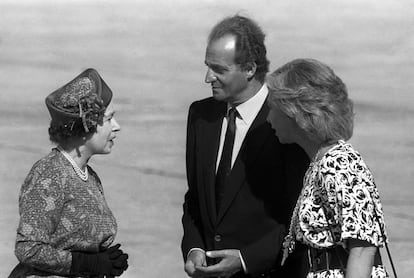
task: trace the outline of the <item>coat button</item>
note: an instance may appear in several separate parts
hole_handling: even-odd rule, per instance
[[[216,235],[215,234],[214,239],[216,242],[220,242],[221,240],[221,236],[220,235]]]

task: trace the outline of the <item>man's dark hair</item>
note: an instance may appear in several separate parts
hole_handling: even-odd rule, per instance
[[[208,38],[208,44],[226,35],[234,35],[236,39],[235,62],[240,65],[243,69],[247,69],[250,63],[254,62],[257,66],[256,72],[254,77],[263,84],[266,75],[269,69],[269,62],[266,57],[266,48],[264,44],[265,35],[256,22],[246,17],[237,15],[224,19],[214,26]]]

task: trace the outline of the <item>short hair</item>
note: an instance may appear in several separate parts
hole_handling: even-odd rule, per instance
[[[257,23],[251,19],[240,15],[236,15],[231,17],[227,17],[214,26],[208,37],[208,44],[226,35],[234,35],[236,39],[235,59],[235,63],[240,64],[242,69],[246,69],[249,63],[254,62],[257,66],[256,72],[254,78],[263,83],[266,75],[269,70],[269,62],[266,56],[267,51],[264,43],[265,35]]]
[[[330,67],[314,59],[296,59],[284,65],[268,76],[267,83],[269,90],[269,95],[268,102],[271,107],[276,106],[289,117],[295,120],[299,127],[304,130],[311,139],[319,143],[332,143],[341,140],[347,140],[352,137],[353,129],[353,121],[354,117],[352,101],[348,98],[348,94],[346,86]]]
[[[85,118],[85,122],[82,121],[82,119],[75,119],[69,122],[65,123],[57,122],[52,120],[48,129],[49,139],[52,142],[56,144],[64,144],[69,142],[74,139],[91,136],[92,134],[96,132],[97,126],[103,124],[104,111],[100,112],[92,115],[92,114]],[[85,131],[85,124],[87,125],[89,131]]]

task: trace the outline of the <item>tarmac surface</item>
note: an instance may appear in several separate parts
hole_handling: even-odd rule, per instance
[[[185,277],[180,249],[181,229],[181,208],[186,187],[184,158],[186,117],[190,102],[211,95],[209,86],[204,83],[204,54],[207,35],[211,27],[225,16],[241,13],[253,17],[267,33],[266,43],[272,70],[292,59],[302,57],[316,58],[330,65],[348,86],[350,96],[354,99],[356,115],[354,135],[351,142],[361,153],[374,174],[383,202],[391,251],[400,278],[409,278],[414,271],[414,186],[414,132],[414,59],[414,6],[410,0],[390,1],[331,1],[327,0],[305,1],[238,0],[220,1],[209,0],[149,1],[27,1],[0,1],[0,181],[0,277],[6,277],[17,262],[13,252],[18,220],[18,197],[20,186],[34,162],[49,152],[52,146],[47,137],[49,118],[43,98],[88,67],[95,67],[114,92],[113,102],[117,111],[116,117],[122,128],[111,155],[94,157],[90,163],[102,180],[107,200],[118,221],[119,231],[116,239],[130,255],[130,267],[122,277],[156,278]]]

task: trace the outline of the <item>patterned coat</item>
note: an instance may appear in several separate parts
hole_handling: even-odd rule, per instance
[[[87,181],[82,181],[76,174],[69,162],[57,149],[53,149],[48,155],[35,163],[26,178],[22,186],[19,199],[20,222],[17,231],[15,253],[20,263],[15,269],[11,277],[47,277],[66,277],[69,273],[72,259],[71,251],[78,251],[97,252],[110,246],[114,239],[117,229],[116,221],[104,198],[103,189],[99,177],[88,165],[89,177]]]

